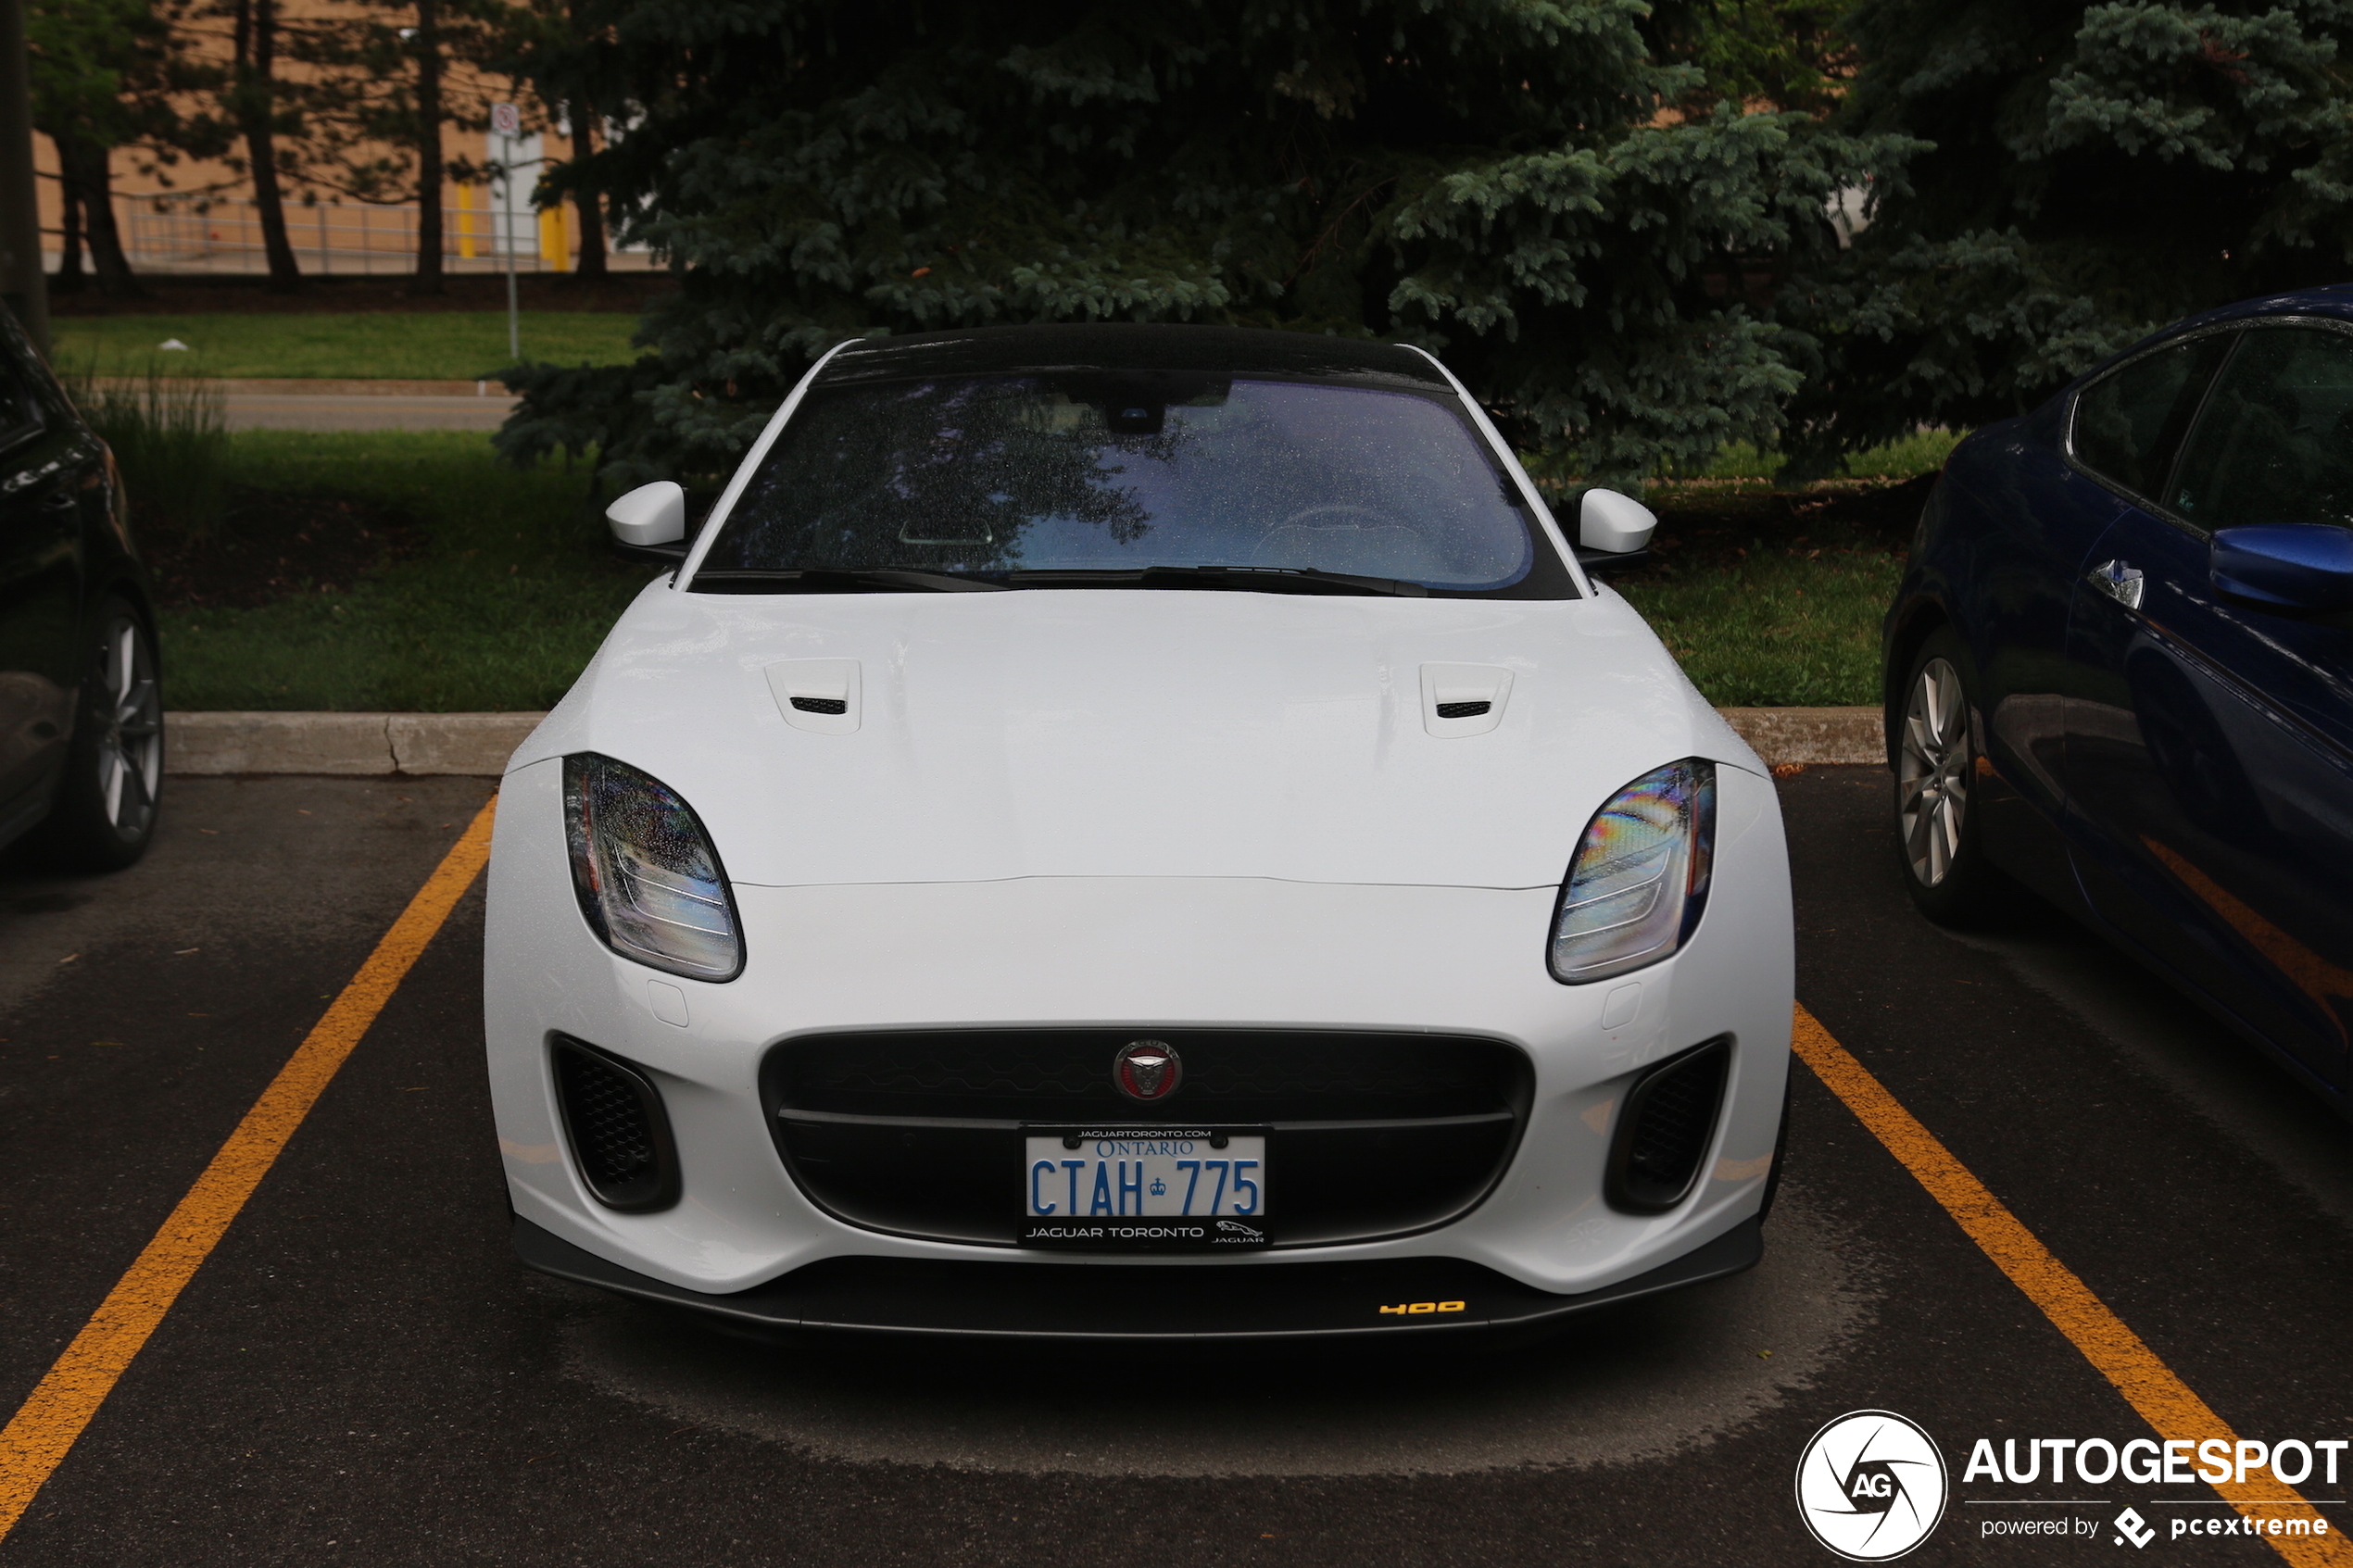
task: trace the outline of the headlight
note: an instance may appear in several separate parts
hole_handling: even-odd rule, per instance
[[[1715,765],[1692,758],[1657,770],[1629,784],[1600,809],[1585,830],[1562,892],[1548,955],[1552,974],[1565,984],[1581,984],[1614,976],[1660,960],[1676,951],[1698,922],[1709,884],[1715,810]]]
[[[666,972],[706,980],[731,981],[742,968],[742,944],[724,869],[697,816],[678,795],[638,769],[599,755],[585,753],[564,758],[566,823],[574,888],[584,915],[601,939],[621,955]]]

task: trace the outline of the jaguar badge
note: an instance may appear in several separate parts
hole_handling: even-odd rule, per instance
[[[1141,1102],[1154,1102],[1166,1098],[1176,1091],[1182,1078],[1181,1061],[1176,1050],[1164,1041],[1141,1039],[1129,1042],[1114,1057],[1114,1080],[1120,1091],[1129,1098]]]

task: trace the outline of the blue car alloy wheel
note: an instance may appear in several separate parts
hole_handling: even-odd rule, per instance
[[[1972,737],[1969,694],[1962,670],[1966,654],[1957,636],[1945,628],[1923,644],[1904,686],[1904,705],[1896,721],[1894,781],[1896,826],[1908,889],[1918,909],[1941,924],[1969,924],[1993,915],[2004,880],[1985,859],[1969,800],[1978,755]]]

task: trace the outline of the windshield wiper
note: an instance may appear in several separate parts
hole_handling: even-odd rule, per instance
[[[1154,566],[1130,571],[1050,570],[1017,571],[1008,574],[1013,583],[1023,585],[1086,587],[1130,586],[1305,594],[1343,594],[1400,596],[1428,596],[1428,589],[1420,583],[1308,569],[1203,565],[1188,567]]]
[[[755,569],[708,569],[696,572],[689,588],[721,592],[758,592],[769,588],[804,587],[817,591],[905,590],[949,592],[1004,591],[1008,584],[988,578],[912,570],[812,568],[783,570]]]

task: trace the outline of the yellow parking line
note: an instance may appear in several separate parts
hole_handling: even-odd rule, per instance
[[[351,980],[249,1110],[154,1236],[0,1435],[0,1539],[5,1539],[237,1215],[301,1123],[486,863],[496,797],[480,811]]]
[[[2007,1275],[2164,1439],[2236,1439],[2236,1435],[2137,1336],[2034,1236],[1801,1004],[1795,1010],[1793,1045],[1797,1054],[1917,1179]],[[2269,1477],[2208,1484],[2249,1520],[2321,1519],[2319,1513],[2292,1487]],[[2353,1568],[2353,1544],[2334,1532],[2326,1536],[2264,1536],[2260,1537],[2297,1568]]]

